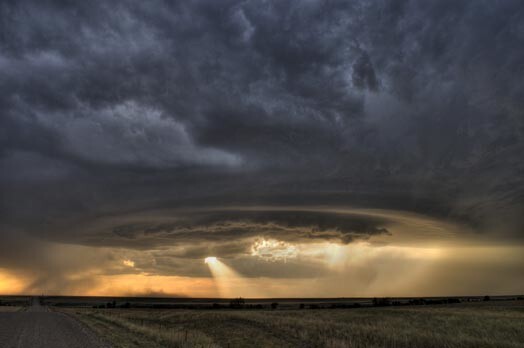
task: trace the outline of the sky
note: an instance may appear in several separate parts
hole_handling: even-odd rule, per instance
[[[268,1],[205,0],[193,1],[6,1],[0,1],[0,294],[221,297],[324,297],[502,295],[524,294],[524,5],[520,0]]]

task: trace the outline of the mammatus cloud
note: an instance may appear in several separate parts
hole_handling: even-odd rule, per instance
[[[25,0],[0,3],[0,252],[5,251],[0,268],[19,270],[35,281],[31,290],[47,286],[45,278],[59,287],[75,283],[70,277],[52,280],[54,275],[86,272],[195,276],[209,277],[209,271],[196,260],[209,253],[235,260],[250,256],[256,238],[285,248],[326,243],[351,248],[360,243],[385,243],[390,237],[405,247],[437,220],[442,232],[454,226],[469,238],[500,244],[522,244],[524,200],[524,85],[521,78],[524,58],[524,5],[519,1],[327,1],[192,1],[180,3],[128,1],[59,4]],[[256,277],[255,269],[268,276],[308,277],[326,272],[324,262],[291,257],[283,267],[258,257],[236,264],[242,274]],[[54,243],[100,250],[100,258],[71,269],[45,260]],[[25,264],[7,250],[30,250],[15,240],[23,233],[43,255]],[[294,206],[294,213],[274,210],[213,212],[204,207]],[[335,212],[335,206],[396,212],[346,215]],[[39,270],[38,278],[29,269],[38,261],[57,272]],[[322,205],[330,207],[330,212],[302,209]],[[134,261],[134,267],[123,265],[123,260]],[[405,218],[416,213],[425,218]]]

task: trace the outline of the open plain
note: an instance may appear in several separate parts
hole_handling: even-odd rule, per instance
[[[408,305],[377,307],[365,306],[358,308],[338,308],[329,303],[302,304],[294,302],[281,303],[274,309],[264,303],[262,309],[252,306],[247,309],[234,309],[223,307],[216,309],[109,308],[61,308],[60,310],[74,316],[91,328],[114,347],[291,347],[354,347],[363,348],[380,347],[413,348],[417,347],[442,348],[524,347],[524,301],[494,300],[432,305]]]

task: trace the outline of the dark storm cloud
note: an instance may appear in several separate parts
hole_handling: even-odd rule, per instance
[[[115,227],[112,231],[117,237],[125,239],[138,239],[138,245],[150,238],[157,240],[171,239],[175,242],[187,243],[204,242],[214,242],[226,240],[241,240],[246,238],[261,237],[274,238],[286,241],[301,242],[327,241],[332,240],[343,243],[349,243],[356,239],[365,239],[370,236],[390,233],[384,226],[387,220],[366,216],[308,211],[259,211],[231,211],[196,213],[173,222],[163,223],[137,223]],[[195,254],[200,258],[211,253],[205,249],[200,249],[200,253]]]
[[[502,236],[522,236],[524,202],[524,163],[520,158],[524,148],[524,48],[524,7],[520,1],[268,1],[112,2],[4,1],[0,6],[0,189],[0,216],[11,231],[23,230],[46,239],[78,239],[77,223],[136,211],[192,205],[255,203],[339,203],[360,206],[410,210],[468,222],[477,229]],[[330,233],[320,229],[319,238],[345,238],[344,227],[329,225]],[[175,241],[183,235],[163,231],[162,222],[145,225],[153,233],[164,233]],[[284,237],[286,229],[302,227],[276,220]],[[268,223],[252,218],[250,229]],[[202,238],[214,239],[217,235],[200,231]],[[373,230],[359,230],[364,235]]]

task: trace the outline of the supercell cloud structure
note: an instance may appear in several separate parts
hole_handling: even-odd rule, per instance
[[[405,226],[411,235],[449,225],[458,237],[499,245],[524,244],[524,29],[524,4],[520,1],[183,1],[2,1],[0,15],[0,268],[29,277],[28,292],[44,288],[75,291],[92,285],[91,265],[105,274],[133,272],[160,275],[209,276],[206,266],[195,262],[210,254],[230,259],[246,277],[308,278],[326,271],[314,258],[267,262],[252,255],[255,241],[265,239],[284,249],[289,245],[328,243],[344,246],[361,242],[410,240],[397,226]],[[86,251],[82,261],[68,263],[68,251],[55,258],[48,256],[64,246],[101,250],[95,257]],[[117,267],[107,266],[132,254],[135,259]],[[73,281],[64,276],[73,273],[88,274]],[[256,266],[241,261],[251,256]],[[407,221],[423,228],[409,229]]]

